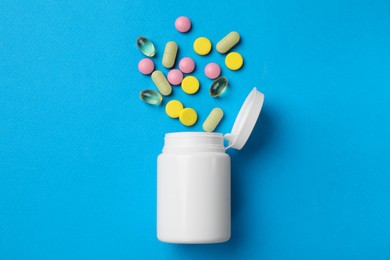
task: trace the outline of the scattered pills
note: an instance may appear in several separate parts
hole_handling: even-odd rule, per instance
[[[175,85],[180,85],[183,79],[183,74],[180,70],[176,69],[172,69],[174,70],[169,71],[167,75],[167,78],[170,84]]]
[[[213,97],[217,97],[221,95],[226,89],[226,88],[228,85],[228,79],[222,76],[218,78],[212,83],[212,84],[210,88],[210,95]]]
[[[185,16],[181,16],[177,18],[175,22],[175,28],[180,32],[184,33],[189,31],[191,27],[191,22],[189,18]]]
[[[167,115],[172,118],[179,118],[180,115],[183,109],[183,105],[180,101],[176,100],[172,100],[168,102],[165,109]]]
[[[141,36],[136,39],[136,43],[138,48],[145,56],[152,57],[155,55],[156,51],[156,50],[152,42],[148,39],[145,37]]]
[[[181,112],[179,118],[180,122],[184,125],[187,126],[191,126],[195,124],[197,120],[197,114],[195,110],[191,108],[184,108]]]
[[[240,36],[237,32],[233,31],[228,34],[217,43],[216,48],[219,53],[223,54],[225,53],[235,46],[240,40]]]
[[[203,130],[207,132],[213,132],[216,128],[223,117],[224,114],[222,109],[220,108],[214,108],[210,113],[203,124]]]
[[[193,76],[186,76],[183,80],[181,84],[181,86],[184,92],[188,94],[192,94],[196,93],[199,89],[200,84],[197,78]]]
[[[161,103],[162,102],[162,98],[161,94],[156,91],[152,90],[144,90],[140,92],[140,99],[149,104],[156,105]]]
[[[172,92],[172,85],[181,85],[182,90],[187,94],[194,94],[198,92],[200,87],[200,82],[195,76],[188,76],[184,77],[182,73],[189,74],[195,70],[195,63],[192,58],[186,57],[181,59],[178,65],[179,69],[173,69],[168,72],[167,77],[160,71],[155,69],[155,65],[152,59],[146,58],[139,61],[138,68],[141,73],[147,75],[151,74],[151,77],[159,92],[152,90],[144,90],[140,92],[140,99],[149,104],[156,105],[161,103],[163,99],[162,95],[169,96]],[[166,114],[171,118],[178,118],[181,123],[186,126],[192,126],[197,122],[198,118],[197,112],[192,108],[184,108],[183,104],[177,100],[171,100],[166,104],[165,109]],[[210,87],[210,96],[217,97],[224,93],[228,85],[228,78],[221,76],[221,68],[217,63],[211,62],[204,67],[204,72],[207,77],[214,80]],[[162,65],[166,68],[170,69],[175,66],[176,60],[178,53],[178,44],[172,40],[166,43],[162,59]],[[228,52],[239,43],[240,39],[239,33],[232,31],[221,39],[217,44],[215,48],[219,53],[224,54]],[[224,115],[223,109],[214,107],[202,125],[204,131],[209,132],[214,132]],[[202,56],[209,54],[212,49],[212,43],[207,37],[199,37],[194,41],[193,46],[195,53]],[[145,56],[152,57],[157,53],[154,45],[147,37],[139,36],[136,41],[138,48]],[[225,58],[225,65],[231,70],[239,70],[243,65],[243,58],[241,54],[237,52],[229,52]],[[185,33],[189,31],[192,25],[190,19],[184,16],[180,16],[175,21],[175,28],[180,32]]]
[[[171,68],[174,66],[177,54],[178,49],[178,45],[174,41],[170,41],[166,44],[165,48],[162,61],[163,66],[167,68]]]
[[[138,64],[138,67],[139,71],[143,74],[148,75],[152,73],[154,69],[154,64],[152,60],[147,58],[143,58]]]
[[[243,57],[237,52],[232,52],[228,54],[225,59],[225,65],[231,70],[237,70],[241,68],[243,64]]]
[[[188,58],[190,57],[186,57],[182,59],[181,59],[179,63],[179,67],[182,72],[188,74],[193,72],[195,68],[195,64],[193,60],[194,59]]]
[[[211,44],[210,40],[205,37],[200,37],[196,39],[193,46],[195,52],[200,55],[208,55],[211,50],[212,45]]]
[[[214,79],[220,76],[221,70],[219,65],[215,63],[210,63],[208,64],[207,64],[204,70],[205,75],[209,78],[212,79]]]
[[[154,83],[160,92],[161,94],[166,96],[171,94],[172,90],[172,88],[171,86],[162,72],[158,70],[157,70],[153,72],[151,76]]]

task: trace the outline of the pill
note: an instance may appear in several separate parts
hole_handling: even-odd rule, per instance
[[[193,72],[195,68],[195,64],[193,60],[194,59],[188,58],[190,57],[186,57],[182,59],[181,59],[179,63],[179,67],[182,72],[185,73],[191,73]]]
[[[149,57],[153,57],[155,55],[156,51],[156,50],[152,42],[148,39],[145,37],[141,36],[136,39],[136,43],[139,50],[145,55]]]
[[[221,108],[214,108],[210,113],[203,124],[203,130],[207,132],[213,132],[216,128],[223,117],[224,114]]]
[[[217,43],[216,48],[218,52],[223,54],[225,53],[235,46],[240,40],[240,36],[237,32],[233,31],[232,31],[223,38]]]
[[[143,58],[138,64],[138,68],[141,73],[147,75],[152,73],[154,69],[154,64],[152,60],[147,58]]]
[[[200,84],[197,78],[193,76],[186,76],[183,80],[181,84],[182,89],[185,93],[189,94],[193,94],[197,92],[199,89]]]
[[[149,104],[156,105],[161,103],[162,102],[162,98],[161,94],[156,91],[152,90],[144,90],[140,92],[140,99]]]
[[[200,37],[196,39],[193,46],[195,52],[200,55],[207,55],[211,50],[212,45],[211,44],[210,40],[205,37]]]
[[[163,66],[167,68],[170,68],[174,66],[177,54],[178,49],[178,45],[174,41],[170,41],[166,44],[165,48],[162,61]]]
[[[183,79],[183,74],[180,70],[174,69],[170,71],[169,70],[167,77],[168,81],[173,85],[180,85]]]
[[[191,27],[191,22],[189,18],[185,16],[181,16],[177,18],[175,22],[175,28],[180,32],[184,33],[189,31]]]
[[[237,52],[232,52],[228,54],[225,59],[225,65],[231,70],[237,70],[241,68],[243,64],[243,57]]]
[[[151,76],[154,83],[160,92],[161,94],[166,96],[171,94],[172,90],[172,88],[171,86],[162,72],[158,70],[157,70],[153,72]]]
[[[220,75],[221,71],[220,66],[218,64],[214,63],[210,63],[208,64],[207,64],[204,70],[205,75],[209,78],[211,79],[215,79],[216,78]]]
[[[182,124],[186,126],[191,126],[195,124],[197,120],[197,114],[195,110],[191,108],[186,108],[182,110],[180,114],[179,119]]]
[[[165,109],[167,115],[172,118],[178,118],[183,109],[183,105],[180,101],[176,100],[172,100],[168,102]]]
[[[222,76],[218,78],[212,83],[212,84],[210,88],[210,95],[214,97],[218,97],[220,95],[225,91],[227,86],[228,86],[228,79]]]

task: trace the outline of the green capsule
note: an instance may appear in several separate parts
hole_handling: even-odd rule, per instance
[[[203,124],[203,127],[204,131],[209,132],[213,132],[218,125],[221,120],[222,119],[224,114],[222,109],[220,108],[214,108],[210,113]]]
[[[161,94],[153,90],[144,90],[140,92],[140,99],[149,104],[156,105],[160,104],[162,102],[162,98]]]
[[[217,78],[212,84],[210,88],[210,95],[214,97],[218,97],[220,95],[225,91],[227,86],[228,86],[228,81],[226,77],[220,76],[222,77]]]
[[[156,51],[156,50],[152,42],[148,39],[145,37],[141,36],[137,38],[136,42],[137,46],[141,52],[145,55],[149,57],[153,57],[155,55]]]

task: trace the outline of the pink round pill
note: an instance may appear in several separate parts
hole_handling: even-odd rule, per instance
[[[183,16],[181,16],[177,18],[175,22],[175,26],[178,31],[184,33],[189,31],[191,27],[191,22],[188,17]]]
[[[168,81],[173,85],[177,85],[181,84],[181,83],[183,79],[183,75],[181,71],[177,69],[172,69],[174,70],[169,71],[167,77]]]
[[[208,78],[213,79],[217,78],[220,75],[221,71],[220,66],[218,64],[214,63],[211,63],[207,64],[204,70],[204,72]]]
[[[193,72],[195,68],[195,64],[193,60],[191,58],[187,57],[186,57],[182,59],[181,59],[179,63],[179,67],[182,72],[185,73],[191,73]]]
[[[138,64],[138,68],[141,73],[146,75],[151,74],[154,70],[154,64],[152,60],[147,58],[143,58]]]

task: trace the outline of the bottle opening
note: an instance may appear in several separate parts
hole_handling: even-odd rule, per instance
[[[165,135],[163,153],[189,152],[225,152],[224,141],[223,135],[219,133],[197,132],[178,132],[174,133],[169,133]]]

